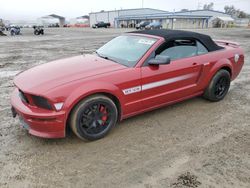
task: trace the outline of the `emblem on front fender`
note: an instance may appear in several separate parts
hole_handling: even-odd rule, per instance
[[[133,93],[140,92],[141,90],[141,86],[138,86],[134,87],[126,89],[123,90],[124,95],[132,94]]]

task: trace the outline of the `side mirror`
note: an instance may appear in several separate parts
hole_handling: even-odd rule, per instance
[[[151,65],[157,65],[170,64],[171,60],[169,56],[157,55],[156,56],[156,57],[149,60],[148,64]]]

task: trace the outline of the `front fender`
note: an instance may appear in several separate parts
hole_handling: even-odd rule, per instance
[[[123,108],[124,101],[122,91],[116,86],[110,83],[103,82],[97,81],[99,82],[90,82],[80,86],[72,91],[65,101],[64,104],[63,108],[66,109],[67,109],[67,117],[71,111],[76,104],[88,96],[98,93],[106,93],[112,95],[118,99],[120,103],[121,107],[122,110]]]

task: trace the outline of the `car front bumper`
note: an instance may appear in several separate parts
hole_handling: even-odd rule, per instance
[[[35,107],[25,103],[20,99],[18,89],[15,89],[11,97],[12,113],[13,117],[18,116],[20,120],[21,125],[26,129],[27,129],[29,133],[35,136],[46,138],[61,138],[65,137],[66,133],[65,132],[66,119],[66,115],[64,111],[59,111],[59,112],[42,109]]]

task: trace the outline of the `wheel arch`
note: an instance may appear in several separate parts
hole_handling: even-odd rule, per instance
[[[231,67],[227,66],[222,66],[217,72],[222,69],[228,71],[230,75],[231,79],[232,77],[232,71]]]
[[[203,73],[200,79],[201,84],[200,87],[201,90],[205,90],[208,86],[212,79],[218,71],[223,69],[226,70],[230,73],[230,77],[232,81],[233,77],[233,68],[231,63],[229,59],[222,59],[218,61],[213,63],[207,63],[204,65],[203,66]]]
[[[66,114],[65,128],[65,132],[66,134],[69,130],[69,122],[71,114],[77,104],[78,104],[83,100],[91,96],[98,95],[102,95],[107,97],[111,99],[115,104],[117,108],[118,112],[118,121],[120,121],[122,116],[122,105],[121,98],[117,96],[114,92],[112,92],[105,90],[102,90],[98,91],[94,91],[86,93],[75,99],[71,106],[68,108],[68,112]]]
[[[226,59],[222,59],[218,61],[211,67],[210,69],[208,65],[207,69],[208,68],[207,70],[209,70],[208,77],[206,85],[208,85],[209,84],[211,80],[218,71],[222,69],[227,70],[230,74],[231,80],[232,78],[233,72],[233,68],[231,64],[230,60]]]

